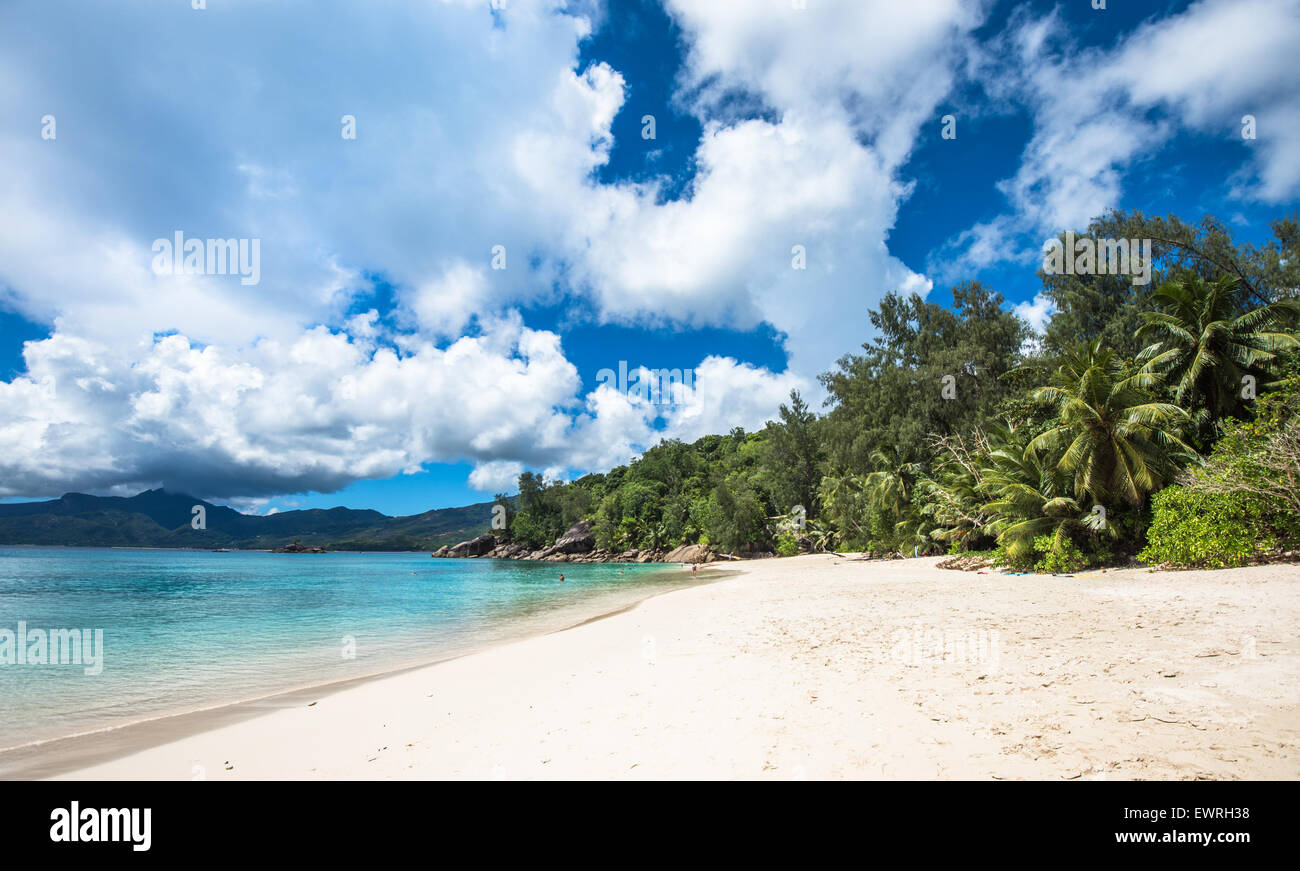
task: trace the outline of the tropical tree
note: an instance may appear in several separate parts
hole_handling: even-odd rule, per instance
[[[879,335],[858,354],[849,354],[838,360],[835,369],[820,376],[833,406],[818,429],[830,467],[864,475],[873,468],[871,453],[885,445],[898,446],[908,461],[922,460],[928,435],[967,431],[971,422],[987,418],[1014,389],[1002,376],[1019,362],[1020,350],[1029,334],[1027,324],[1006,306],[1001,295],[975,281],[953,286],[951,307],[910,295],[890,292],[868,316]]]
[[[915,500],[922,495],[916,488],[925,478],[925,465],[908,461],[898,446],[886,446],[873,451],[869,458],[874,470],[863,478],[863,495],[868,511],[869,527],[874,535],[869,544],[872,549],[906,552],[918,547],[925,547],[933,544],[927,533],[934,525],[921,514]]]
[[[1031,567],[1035,552],[1034,541],[1048,534],[1058,538],[1083,529],[1078,501],[1070,496],[1068,477],[1021,438],[1007,436],[992,448],[981,471],[980,491],[989,498],[981,510],[993,519],[989,525],[995,533],[1010,566]]]
[[[1279,524],[1300,533],[1300,377],[1292,377],[1281,382],[1277,390],[1261,397],[1256,415],[1249,421],[1229,421],[1213,452],[1202,463],[1191,466],[1180,478],[1194,492],[1243,497],[1258,505],[1267,513],[1285,521]]]
[[[765,431],[767,438],[760,453],[761,467],[760,476],[771,501],[783,512],[790,511],[798,504],[809,515],[815,514],[820,472],[821,450],[814,427],[816,415],[808,406],[797,391],[791,391],[789,405],[783,404],[779,407],[780,422],[770,424]]]
[[[972,544],[990,535],[990,517],[982,508],[987,496],[982,491],[983,471],[992,448],[991,437],[1006,440],[1009,436],[1006,430],[999,427],[991,427],[988,432],[977,428],[969,442],[964,436],[932,436],[930,442],[932,449],[939,456],[935,478],[922,480],[917,486],[922,493],[920,512],[931,524],[930,537],[937,541],[950,543],[962,549],[969,549]]]
[[[864,482],[860,477],[846,473],[832,473],[823,477],[819,489],[819,498],[822,509],[822,515],[835,531],[830,542],[833,546],[846,547],[856,544],[865,544],[871,535],[867,526],[868,514],[864,492]]]
[[[1243,390],[1249,376],[1259,384],[1271,378],[1272,365],[1280,353],[1300,347],[1300,342],[1283,328],[1300,310],[1297,300],[1282,300],[1242,311],[1238,279],[1225,276],[1211,282],[1193,273],[1186,273],[1160,286],[1149,298],[1154,310],[1140,313],[1142,324],[1136,332],[1137,338],[1152,341],[1138,357],[1151,371],[1163,374],[1170,382],[1175,402],[1187,410],[1202,410],[1216,420],[1239,415],[1245,401],[1254,394]]]
[[[920,464],[907,461],[898,447],[889,446],[872,451],[870,458],[874,470],[865,477],[865,494],[872,507],[883,513],[901,514],[907,511],[911,501],[912,489],[923,473],[925,468]]]
[[[806,532],[807,536],[811,543],[813,550],[817,552],[824,552],[833,546],[835,535],[834,531],[830,523],[825,521],[809,521]]]
[[[1174,459],[1195,454],[1180,437],[1190,417],[1176,405],[1155,401],[1150,391],[1158,377],[1148,368],[1135,368],[1095,339],[1075,344],[1062,353],[1048,384],[1033,391],[1033,399],[1054,405],[1060,422],[1032,440],[1027,448],[1037,456],[1058,458],[1054,468],[1072,478],[1075,498],[1090,497],[1102,506],[1120,501],[1139,507],[1146,495],[1162,486],[1174,472]]]

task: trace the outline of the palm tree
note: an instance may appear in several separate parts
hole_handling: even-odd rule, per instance
[[[997,425],[975,431],[971,444],[962,436],[930,436],[929,443],[939,458],[934,479],[920,482],[917,486],[923,488],[925,497],[920,511],[934,527],[929,534],[935,541],[953,543],[963,548],[988,534],[987,526],[991,518],[983,509],[985,495],[981,490],[983,467],[994,442],[1007,441],[1010,432]]]
[[[1154,401],[1150,393],[1158,378],[1150,368],[1134,369],[1096,339],[1079,343],[1063,352],[1048,385],[1034,390],[1032,399],[1056,404],[1060,423],[1031,441],[1028,449],[1036,454],[1057,457],[1055,469],[1072,477],[1075,498],[1090,497],[1101,505],[1121,500],[1138,507],[1148,493],[1160,488],[1172,473],[1172,461],[1179,453],[1194,453],[1179,437],[1190,417],[1176,405]]]
[[[833,541],[838,547],[854,541],[865,540],[869,533],[864,525],[867,513],[863,495],[864,483],[860,477],[847,473],[839,474],[833,472],[824,476],[819,487],[819,496],[823,517],[830,519],[838,528]]]
[[[989,526],[997,535],[997,542],[1003,546],[1010,565],[1024,567],[1032,564],[1035,551],[1034,542],[1039,536],[1051,534],[1059,538],[1082,528],[1082,521],[1076,519],[1080,511],[1079,503],[1068,495],[1069,479],[1053,463],[1047,462],[1022,439],[999,439],[987,456],[985,466],[981,471],[979,490],[990,498],[980,511],[993,518]]]
[[[870,504],[880,511],[903,515],[910,506],[912,489],[923,473],[923,466],[905,461],[900,450],[895,445],[872,451],[870,460],[875,470],[865,477],[865,491]]]
[[[930,547],[934,544],[928,534],[933,525],[928,519],[920,515],[912,504],[913,491],[923,481],[924,467],[920,464],[906,461],[901,450],[894,445],[874,450],[869,458],[875,470],[864,478],[866,501],[881,521],[893,520],[892,535],[880,528],[884,538],[873,544],[904,553],[915,548]]]
[[[833,547],[835,539],[835,533],[827,521],[808,521],[806,533],[811,542],[815,552],[824,552]]]
[[[1191,273],[1162,284],[1149,298],[1155,310],[1141,313],[1142,324],[1135,333],[1138,338],[1153,340],[1138,358],[1152,371],[1162,373],[1172,381],[1175,402],[1187,410],[1202,409],[1215,419],[1239,415],[1243,402],[1242,391],[1245,375],[1263,381],[1269,377],[1269,368],[1279,353],[1300,347],[1296,337],[1280,329],[1300,312],[1300,302],[1293,300],[1278,301],[1242,312],[1237,291],[1238,279],[1225,277],[1212,281]]]

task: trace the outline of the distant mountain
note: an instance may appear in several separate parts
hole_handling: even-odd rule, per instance
[[[71,492],[54,501],[0,504],[0,544],[268,549],[297,542],[338,550],[430,550],[471,538],[489,530],[493,503],[432,510],[418,515],[391,517],[377,511],[342,508],[286,511],[267,516],[248,515],[186,495],[155,489],[129,497],[100,497]],[[206,530],[192,529],[195,505],[205,508]]]

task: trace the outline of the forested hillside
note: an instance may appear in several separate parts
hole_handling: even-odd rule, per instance
[[[0,544],[88,546],[270,549],[295,542],[335,550],[429,550],[486,531],[492,513],[490,504],[435,510],[408,517],[390,517],[377,511],[342,508],[287,511],[266,516],[245,514],[189,496],[157,489],[126,497],[103,497],[71,493],[53,501],[0,504]],[[201,529],[194,526],[200,521],[194,507],[203,507]]]

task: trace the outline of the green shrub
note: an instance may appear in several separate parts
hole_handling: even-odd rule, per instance
[[[994,565],[1015,571],[1029,571],[1048,574],[1071,574],[1094,565],[1102,564],[1114,555],[1108,543],[1097,539],[1095,535],[1061,526],[1053,533],[1034,536],[1032,551],[1024,554],[1017,558],[1012,557],[1005,543],[997,545],[990,558]],[[1079,538],[1081,534],[1083,538],[1082,547]]]
[[[998,543],[992,553],[991,561],[994,566],[1015,571],[1028,571],[1034,568],[1033,555],[1016,559],[1011,556],[1005,543]]]
[[[520,513],[515,515],[511,520],[510,531],[512,540],[533,548],[543,547],[553,542],[555,538],[549,537],[549,531],[541,525],[529,514]]]
[[[1089,565],[1089,560],[1074,540],[1067,536],[1059,535],[1043,535],[1035,538],[1034,543],[1035,552],[1044,555],[1034,566],[1035,572],[1055,574],[1068,574],[1081,570]]]
[[[797,556],[801,551],[794,535],[790,533],[781,533],[776,536],[776,553],[780,556]]]
[[[1272,548],[1277,543],[1263,519],[1259,503],[1242,493],[1201,493],[1179,486],[1170,486],[1153,497],[1154,517],[1147,533],[1147,546],[1137,557],[1148,564],[1170,564],[1182,567],[1223,568],[1244,565],[1262,551]]]

